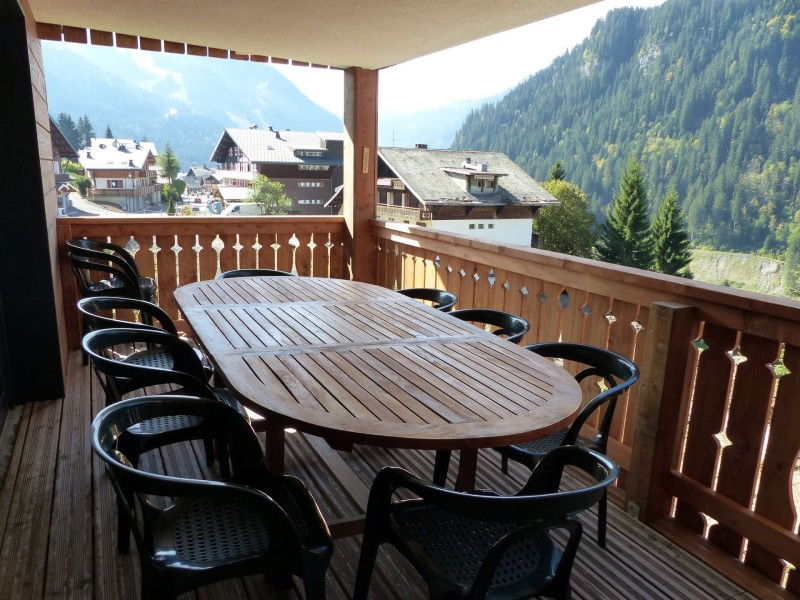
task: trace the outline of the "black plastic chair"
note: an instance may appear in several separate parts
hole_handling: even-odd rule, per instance
[[[365,600],[380,544],[389,543],[408,559],[426,582],[432,599],[515,599],[539,596],[570,598],[570,573],[582,534],[582,525],[574,515],[593,506],[618,475],[618,467],[610,459],[594,451],[573,446],[557,448],[540,461],[523,488],[513,496],[501,496],[489,491],[463,493],[437,487],[397,467],[385,468],[377,475],[371,490],[353,600]],[[575,467],[588,474],[593,483],[578,489],[558,491],[565,466]],[[397,490],[408,490],[416,499],[391,501]],[[561,547],[551,534],[557,531],[566,531],[566,543]]]
[[[126,394],[152,386],[161,385],[178,386],[169,394],[187,394],[215,400],[232,408],[249,422],[251,415],[227,389],[211,386],[206,380],[203,365],[192,347],[185,341],[165,331],[140,329],[105,329],[88,333],[83,339],[83,349],[91,357],[93,367],[105,391],[107,405],[119,402]],[[172,422],[165,422],[160,425],[164,430],[174,431],[177,439],[182,439],[185,424],[179,420]],[[222,474],[226,474],[226,447],[216,448]],[[213,464],[215,457],[215,450],[211,440],[207,440],[205,448],[208,463]],[[117,353],[118,348],[128,349],[137,345],[144,345],[145,349],[126,356]],[[257,418],[256,423],[259,429],[264,429],[266,420]],[[165,354],[171,358],[170,365],[164,359]]]
[[[254,269],[237,269],[221,273],[215,277],[218,279],[222,279],[242,277],[255,277],[278,276],[297,276],[290,272],[272,269]]]
[[[397,290],[397,292],[408,297],[422,301],[430,302],[433,308],[446,312],[450,312],[455,304],[458,302],[458,297],[454,294],[445,290],[441,290],[433,288],[407,288]]]
[[[158,396],[137,398],[119,402],[100,411],[92,423],[92,446],[105,464],[116,493],[119,513],[118,550],[127,554],[131,532],[137,546],[141,569],[142,599],[172,598],[187,591],[221,580],[254,574],[263,574],[288,587],[294,574],[303,578],[306,598],[324,598],[325,575],[333,550],[330,533],[313,498],[303,483],[293,477],[272,475],[264,467],[264,457],[255,434],[238,413],[219,403],[198,397]],[[197,421],[197,436],[212,437],[218,444],[230,447],[232,481],[215,481],[187,479],[147,472],[137,467],[142,453],[172,442],[156,435],[142,437],[140,433],[143,423],[177,419]]]
[[[523,336],[530,330],[530,326],[527,320],[511,313],[490,309],[471,308],[452,311],[450,314],[462,320],[490,326],[496,328],[491,332],[499,336],[505,336],[507,340],[518,344]]]
[[[66,241],[68,253],[81,293],[81,297],[102,296],[121,296],[149,301],[153,300],[157,287],[153,279],[141,276],[134,259],[127,250],[120,246],[109,242],[74,238]]]
[[[600,378],[606,389],[586,403],[568,429],[564,429],[548,436],[528,442],[496,449],[501,455],[501,469],[508,475],[508,459],[513,460],[533,469],[543,457],[554,448],[567,445],[578,445],[588,447],[606,454],[608,439],[618,397],[639,379],[639,370],[633,362],[618,353],[594,346],[563,342],[549,342],[531,345],[526,348],[542,356],[572,362],[580,368],[574,378],[579,382],[591,377]],[[598,544],[605,548],[607,499],[604,494],[598,509]],[[605,407],[596,435],[591,438],[581,437],[580,432],[587,420]]]
[[[83,319],[84,325],[87,331],[116,328],[128,328],[156,330],[160,329],[178,337],[178,330],[171,318],[164,310],[152,303],[142,300],[120,297],[106,296],[83,298],[77,302],[77,307]],[[145,349],[147,357],[147,364],[156,364],[168,369],[173,367],[171,354],[167,351],[155,352],[150,349]],[[195,352],[202,361],[206,380],[210,379],[213,374],[213,368],[205,355],[196,348]],[[129,321],[120,318],[120,312],[125,313],[125,311],[139,312],[141,321]],[[128,362],[137,362],[130,354]]]

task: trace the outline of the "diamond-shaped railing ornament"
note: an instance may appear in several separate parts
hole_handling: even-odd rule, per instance
[[[317,246],[317,245],[314,240],[313,237],[314,234],[312,232],[311,239],[307,245],[307,247],[311,250],[312,254],[314,250]]]
[[[701,352],[710,348],[703,338],[698,338],[691,342],[692,346],[697,350]]]
[[[474,272],[472,277],[475,282],[477,283],[481,279],[478,273],[476,272]]]
[[[584,316],[588,316],[590,315],[592,311],[589,305],[585,304],[584,304],[579,309]]]
[[[198,238],[192,248],[198,255],[203,249],[203,247],[200,243]]]
[[[538,300],[543,303],[550,299],[549,298],[546,293],[543,291],[537,295]]]
[[[217,235],[211,244],[211,248],[215,250],[218,254],[224,249],[225,245],[224,241]]]
[[[177,256],[183,249],[176,240],[172,247],[169,249],[174,252],[176,256]]]
[[[335,245],[329,240],[324,245],[328,252],[329,252],[333,249]]]
[[[526,297],[528,296],[529,292],[527,289],[527,287],[523,286],[520,290],[520,292],[521,296]]]
[[[767,364],[767,368],[772,372],[774,377],[777,379],[786,375],[790,374],[791,372],[785,364],[782,358],[779,358],[774,361]]]
[[[494,286],[496,282],[496,278],[495,274],[493,270],[491,270],[488,275],[487,281],[488,281],[490,287],[494,287]]]
[[[645,327],[639,321],[635,320],[631,322],[631,326],[633,330],[637,333],[642,331]]]
[[[502,286],[505,292],[506,292],[510,291],[511,287],[511,285],[507,280]]]
[[[741,352],[741,347],[737,346],[735,348],[725,353],[734,365],[738,365],[744,363],[749,359]]]
[[[238,255],[241,251],[244,247],[240,242],[239,236],[237,233],[236,242],[232,247]]]
[[[397,245],[395,245],[393,251],[395,257],[399,256],[400,252],[400,251]]]
[[[608,311],[604,316],[608,323],[610,324],[614,324],[617,320],[616,316],[612,313],[614,312]]]
[[[447,268],[446,268],[448,272],[448,273],[452,273],[453,271],[453,267],[451,266],[447,266]]]
[[[466,276],[466,273],[462,268],[459,272],[459,274],[462,278]]]
[[[570,296],[566,289],[563,289],[559,295],[559,303],[562,307],[564,309],[568,308],[571,302]]]
[[[132,235],[125,245],[125,248],[134,258],[136,254],[140,249],[140,245],[134,238]]]
[[[288,243],[291,247],[296,248],[298,248],[301,244],[299,240],[294,233],[292,236],[289,240]]]
[[[434,265],[436,269],[439,269],[441,266],[441,258],[437,255],[434,260]]]
[[[713,435],[719,446],[722,449],[732,445],[732,443],[725,430]]]
[[[276,252],[282,247],[280,243],[277,242],[277,240],[270,245],[274,252]]]

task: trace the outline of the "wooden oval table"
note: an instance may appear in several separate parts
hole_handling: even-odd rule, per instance
[[[546,359],[447,314],[382,287],[354,281],[299,277],[259,277],[203,281],[179,287],[174,297],[196,337],[232,391],[247,406],[267,419],[267,463],[273,472],[282,472],[284,456],[284,429],[290,427],[322,437],[335,449],[350,449],[354,443],[386,447],[461,451],[456,488],[473,489],[478,449],[508,445],[544,436],[565,426],[580,409],[581,388],[567,372]]]

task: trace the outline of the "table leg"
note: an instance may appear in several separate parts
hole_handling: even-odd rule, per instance
[[[284,473],[285,439],[284,425],[273,418],[269,418],[266,433],[266,465],[269,471],[276,475],[280,475]]]
[[[476,472],[477,466],[478,449],[463,449],[460,451],[459,466],[455,488],[457,491],[472,491],[475,487]]]
[[[435,456],[435,461],[433,479],[434,484],[441,487],[445,487],[451,455],[451,450],[437,450]]]

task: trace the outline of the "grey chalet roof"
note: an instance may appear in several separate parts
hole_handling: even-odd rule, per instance
[[[278,131],[271,128],[266,130],[254,128],[246,129],[226,128],[212,153],[210,160],[219,163],[228,163],[228,149],[236,145],[247,160],[252,163],[288,164],[319,163],[326,164],[330,162],[323,157],[308,158],[296,155],[296,151],[326,151],[326,141],[342,141],[343,134],[324,132],[305,132],[286,130]]]
[[[113,138],[91,138],[91,145],[78,152],[79,160],[84,169],[91,170],[139,170],[144,169],[149,159],[153,159],[157,154],[154,143],[148,142],[139,142],[133,139]]]
[[[476,204],[489,205],[503,205],[516,204],[532,206],[544,206],[561,203],[503,153],[459,150],[439,150],[419,148],[404,148],[382,147],[378,149],[379,156],[387,166],[423,204],[452,205]],[[496,192],[472,195],[460,182],[465,175],[475,173],[493,174],[499,177]],[[481,165],[486,165],[485,170],[481,171]]]

